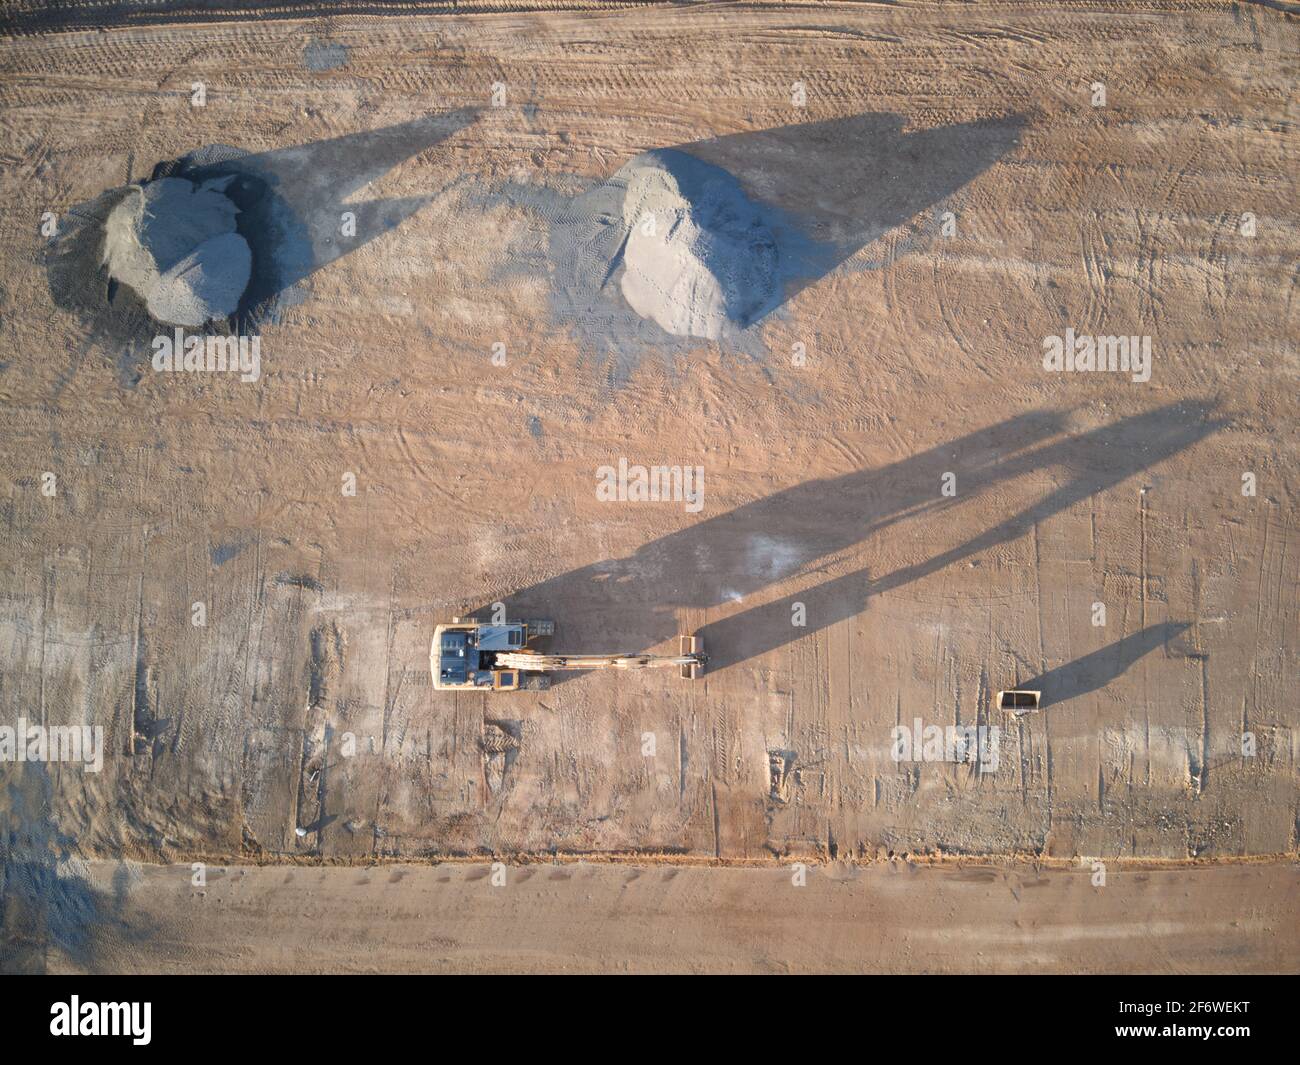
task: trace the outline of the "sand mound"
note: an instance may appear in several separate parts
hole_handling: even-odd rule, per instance
[[[627,183],[622,215],[629,232],[623,255],[622,293],[630,306],[643,317],[651,319],[672,335],[717,339],[728,324],[742,328],[780,301],[777,243],[760,207],[750,201],[735,178],[726,171],[674,150],[646,152],[623,167],[619,176]]]
[[[251,253],[245,240],[235,232],[236,205],[223,193],[231,178],[214,179],[198,186],[184,178],[167,177],[135,187],[111,212],[106,220],[104,260],[113,279],[131,287],[147,304],[150,314],[160,321],[175,325],[201,326],[209,320],[226,317],[235,311],[251,274]]]

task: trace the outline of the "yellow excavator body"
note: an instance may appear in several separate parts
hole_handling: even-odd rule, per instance
[[[540,690],[550,687],[550,674],[560,671],[610,669],[619,670],[676,667],[683,679],[696,679],[702,675],[707,661],[701,638],[695,635],[680,636],[677,656],[622,652],[610,654],[561,654],[537,646],[554,634],[554,622],[538,619],[497,623],[458,618],[436,626],[430,653],[431,677],[435,690],[482,690],[489,691]]]

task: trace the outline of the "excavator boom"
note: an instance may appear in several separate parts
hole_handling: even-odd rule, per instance
[[[662,656],[641,654],[578,655],[534,654],[526,653],[506,654],[497,657],[497,663],[503,667],[551,672],[565,670],[620,669],[634,669],[692,665],[700,661],[697,655]]]

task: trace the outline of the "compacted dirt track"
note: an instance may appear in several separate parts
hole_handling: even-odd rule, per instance
[[[1090,869],[1045,869],[1028,865],[928,866],[891,862],[857,868],[836,864],[810,868],[796,888],[797,869],[571,863],[510,867],[496,883],[489,865],[382,866],[367,868],[210,867],[199,887],[190,866],[95,865],[86,875],[105,904],[99,931],[80,956],[52,955],[52,968],[63,972],[86,966],[124,972],[493,972],[1216,973],[1296,972],[1300,965],[1295,929],[1300,903],[1296,866],[1244,864],[1110,870],[1103,887]]]

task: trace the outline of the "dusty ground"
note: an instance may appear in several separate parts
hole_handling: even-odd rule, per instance
[[[922,5],[747,6],[174,25],[0,40],[0,396],[4,397],[0,719],[104,725],[105,770],[4,764],[6,932],[62,879],[60,856],[149,860],[624,852],[735,859],[852,858],[890,851],[1216,859],[1296,853],[1300,790],[1297,672],[1296,22],[1253,5],[1155,8],[1127,5],[958,10]],[[152,372],[145,347],[105,340],[54,303],[43,267],[42,213],[61,214],[194,148],[219,142],[260,154],[302,146],[300,208],[322,227],[351,208],[363,224],[354,243],[321,255],[283,319],[262,329],[262,380]],[[677,145],[732,171],[753,195],[846,239],[856,251],[736,340],[684,343],[572,302],[547,240],[569,201],[643,150]],[[494,603],[556,619],[561,650],[642,649],[698,629],[715,660],[707,678],[577,676],[540,695],[433,694],[426,657],[434,623]],[[892,761],[891,728],[916,719],[1003,727],[999,767]],[[1043,338],[1065,332],[1151,336],[1152,378],[1044,372]],[[703,465],[705,505],[598,502],[595,470],[618,461]],[[990,707],[994,691],[1037,678],[1051,705],[1016,723]],[[1244,967],[1295,966],[1295,924],[1265,951],[1246,937]],[[508,758],[479,749],[492,724],[521,738]],[[474,108],[435,136],[414,120]],[[734,875],[691,872],[705,893]]]
[[[1300,947],[1294,934],[1300,908],[1296,863],[1110,870],[1104,886],[1094,886],[1092,870],[1043,870],[1026,864],[921,868],[897,861],[850,869],[839,863],[808,869],[805,885],[795,888],[789,868],[694,868],[576,863],[510,867],[497,887],[490,866],[477,864],[351,868],[211,867],[199,887],[190,866],[127,866],[103,861],[84,871],[102,908],[95,937],[82,954],[50,953],[52,972],[89,967],[126,972],[575,972],[1204,973],[1295,972],[1300,970]]]

